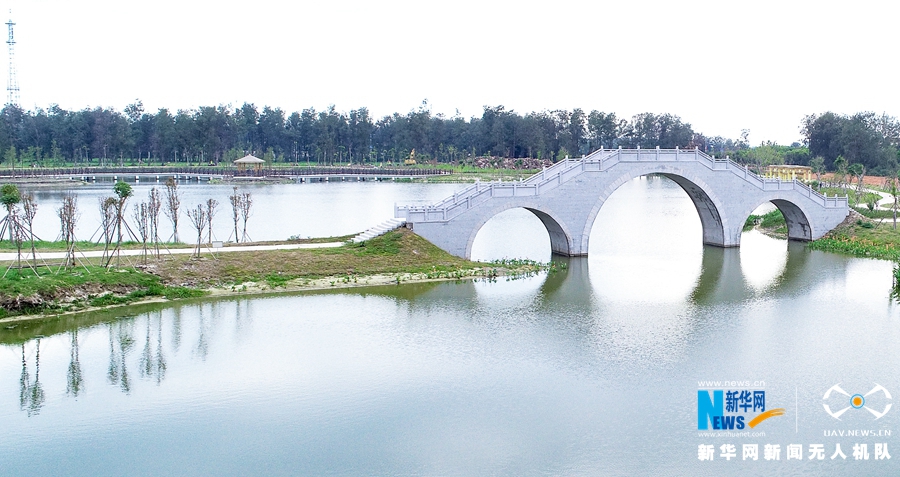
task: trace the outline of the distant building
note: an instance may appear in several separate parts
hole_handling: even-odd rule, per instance
[[[791,180],[795,179],[806,182],[811,181],[813,177],[811,167],[799,165],[769,165],[766,169],[765,176],[771,178],[777,178],[783,180]]]
[[[248,155],[244,157],[239,159],[232,162],[237,166],[238,171],[260,171],[265,161],[256,157],[252,155]]]

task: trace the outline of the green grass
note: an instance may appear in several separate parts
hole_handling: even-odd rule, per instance
[[[821,193],[826,194],[830,197],[837,196],[847,196],[850,205],[864,207],[870,202],[877,203],[877,201],[881,199],[881,196],[872,192],[864,192],[861,194],[857,195],[855,185],[846,189],[840,188],[823,188],[818,191]]]
[[[35,241],[35,249],[39,252],[64,252],[66,249],[66,243],[62,241]],[[77,241],[75,245],[77,250],[84,251],[104,250],[105,244],[88,241]],[[15,252],[17,249],[14,242],[0,238],[0,252]],[[122,249],[137,250],[142,249],[143,245],[141,242],[128,241],[121,244]],[[191,246],[189,244],[169,242],[159,244],[161,250],[164,246],[171,248],[181,248]],[[31,245],[29,241],[22,242],[22,251],[30,253]],[[108,246],[110,250],[115,249],[115,241]],[[146,247],[151,248],[151,244],[148,243]]]
[[[751,229],[755,226],[765,229],[775,229],[776,233],[782,227],[786,227],[786,222],[780,210],[777,208],[760,216],[751,214],[746,221],[743,228],[744,231]]]
[[[346,241],[356,235],[345,235],[347,236],[307,238],[293,236],[281,241],[266,241],[247,243],[235,243],[229,242],[225,246],[261,245],[287,243],[319,243],[342,242]],[[62,241],[35,241],[35,248],[37,252],[64,252],[66,248],[66,243]],[[105,249],[104,244],[88,241],[76,241],[76,250],[83,251],[96,251]],[[161,242],[159,246],[161,250],[179,248],[193,248],[196,243],[170,242]],[[0,236],[0,252],[16,252],[16,244],[4,239]],[[121,244],[121,249],[130,250],[141,250],[143,246],[142,242],[126,241]],[[30,254],[31,245],[28,241],[22,243],[23,259],[26,252]],[[148,250],[154,249],[154,245],[147,243]],[[109,245],[110,250],[115,249],[115,242]]]
[[[837,228],[825,237],[808,243],[809,249],[825,251],[860,257],[866,257],[897,261],[900,261],[900,229],[895,229],[889,224],[874,224],[868,221],[859,220],[855,223]]]
[[[147,297],[162,296],[170,299],[198,297],[206,293],[199,288],[213,286],[239,286],[248,282],[263,283],[273,289],[286,286],[290,280],[332,279],[334,283],[355,283],[364,275],[397,274],[399,283],[406,274],[415,274],[429,278],[444,278],[457,279],[476,276],[493,277],[504,275],[510,279],[544,271],[554,272],[560,265],[518,260],[507,260],[490,263],[474,262],[453,256],[403,227],[361,243],[350,243],[334,248],[260,251],[218,254],[193,260],[186,255],[175,255],[154,262],[155,274],[127,268],[108,270],[100,266],[93,266],[64,269],[57,273],[57,268],[39,267],[39,277],[30,269],[11,269],[5,278],[0,279],[0,317],[15,315],[82,310],[88,306],[100,307],[130,303]],[[185,287],[166,286],[165,283],[184,283]]]
[[[202,296],[202,291],[181,287],[172,287],[163,285],[157,276],[133,269],[125,268],[107,270],[103,267],[91,266],[65,269],[59,269],[55,267],[38,267],[36,272],[30,268],[10,269],[4,278],[0,278],[0,317],[46,312],[73,311],[89,306],[97,307],[129,303],[152,296],[163,296],[169,298],[182,298]]]
[[[853,209],[862,215],[868,218],[875,219],[889,218],[893,218],[893,210],[877,209],[871,210],[867,207],[853,207]]]
[[[429,183],[469,183],[478,181],[487,182],[495,180],[512,181],[517,181],[520,179],[526,179],[540,171],[530,170],[488,169],[483,169],[473,168],[475,171],[455,173],[451,175],[433,176],[422,179]]]
[[[335,248],[284,250],[221,254],[216,259],[190,260],[183,256],[159,263],[158,272],[167,283],[191,283],[200,286],[227,286],[238,287],[247,282],[264,283],[271,288],[283,287],[291,280],[333,279],[335,284],[356,282],[360,276],[387,274],[421,274],[428,278],[458,278],[486,273],[485,270],[502,269],[504,274],[523,272],[532,265],[522,263],[491,264],[474,262],[450,255],[407,229],[401,228],[364,242],[349,244]]]

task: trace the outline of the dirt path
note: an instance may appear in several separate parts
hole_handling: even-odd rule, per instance
[[[201,253],[220,253],[275,250],[310,249],[321,248],[331,248],[343,246],[343,242],[291,244],[265,245],[232,246],[217,248],[201,247]],[[38,252],[36,258],[45,260],[65,258],[67,252]],[[97,258],[103,256],[103,251],[95,250],[93,251],[75,251],[78,258]],[[161,254],[192,254],[196,248],[174,248],[162,251]],[[17,259],[17,255],[14,251],[6,253],[0,253],[0,261],[13,261]],[[142,250],[120,250],[120,256],[142,256]],[[30,252],[23,248],[21,259],[31,258]]]

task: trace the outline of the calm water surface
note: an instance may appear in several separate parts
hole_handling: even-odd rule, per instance
[[[746,231],[740,250],[702,247],[700,222],[688,197],[668,179],[644,178],[625,184],[603,207],[592,232],[589,258],[562,260],[568,267],[561,272],[513,281],[434,283],[251,298],[235,298],[146,307],[0,330],[0,475],[869,475],[899,474],[898,409],[877,420],[868,411],[851,409],[837,421],[824,411],[823,402],[838,410],[848,397],[826,402],[823,394],[836,383],[850,393],[867,393],[878,383],[894,395],[900,392],[900,311],[890,297],[891,263],[807,251],[804,246]],[[455,187],[408,184],[327,184],[259,187],[254,194],[280,210],[294,203],[298,214],[289,231],[260,228],[258,234],[337,235],[357,231],[392,214],[393,202],[408,197],[440,197]],[[697,427],[697,393],[700,380],[764,380],[752,389],[766,391],[767,408],[785,408],[785,414],[762,422],[751,436],[700,436]],[[480,231],[473,250],[477,258],[523,257],[550,260],[549,240],[539,221],[524,210],[513,210],[496,217]],[[868,407],[880,411],[893,402],[879,391],[866,397]],[[824,431],[874,430],[882,436],[834,437]],[[742,460],[742,444],[759,444],[759,461]],[[715,445],[714,461],[699,461],[698,445]],[[825,460],[808,460],[810,444],[824,444]],[[764,445],[781,445],[780,460],[764,460]],[[875,445],[887,443],[892,460],[875,460]],[[786,460],[789,444],[802,444],[802,460]],[[853,459],[853,444],[867,444],[869,459]],[[737,458],[720,457],[720,445],[735,444]],[[347,218],[334,211],[351,211],[358,205],[368,211]],[[829,459],[839,443],[848,459]],[[197,197],[215,189],[227,196],[229,188],[191,190]]]
[[[433,201],[443,199],[461,187],[457,184],[434,184],[378,182],[342,182],[331,183],[261,185],[248,184],[239,186],[239,192],[250,192],[253,202],[247,228],[248,234],[254,240],[284,240],[291,236],[310,237],[342,236],[360,232],[393,217],[394,202]],[[228,197],[233,194],[233,186],[202,184],[190,182],[178,185],[181,196],[181,218],[179,222],[180,240],[190,242],[196,239],[196,233],[184,213],[188,210],[205,203],[211,198],[219,202],[213,222],[213,237],[225,241],[234,240],[232,210]],[[98,182],[84,185],[68,191],[77,195],[80,217],[75,236],[80,240],[98,240],[101,221],[99,206],[100,199],[113,195],[111,183]],[[56,213],[67,190],[61,189],[36,188],[32,190],[38,203],[34,232],[40,239],[55,240],[60,234],[60,224]],[[150,188],[158,188],[165,201],[165,184],[141,182],[133,185],[134,195],[127,204],[126,219],[132,222],[132,208],[136,203],[147,201]],[[160,235],[163,240],[171,239],[173,228],[169,219],[161,212],[160,219]]]

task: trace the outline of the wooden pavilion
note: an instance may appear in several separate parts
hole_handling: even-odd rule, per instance
[[[249,153],[248,155],[237,160],[233,161],[239,171],[260,171],[265,163],[265,161],[256,157]]]

